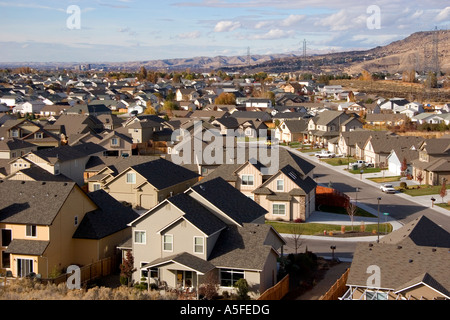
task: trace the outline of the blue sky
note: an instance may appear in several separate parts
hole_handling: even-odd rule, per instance
[[[303,39],[307,41],[308,53],[337,51],[370,48],[404,38],[414,32],[448,28],[450,20],[450,6],[441,0],[418,1],[376,0],[371,1],[357,0],[332,1],[326,0],[305,1],[287,0],[163,0],[159,1],[129,0],[60,1],[54,0],[13,0],[0,1],[0,26],[2,31],[0,35],[0,62],[116,62],[226,55],[246,55],[249,47],[251,54],[259,54],[301,52]],[[80,28],[68,29],[67,20],[73,16],[66,9],[75,4],[80,10]],[[368,22],[379,21],[378,27],[369,27]],[[374,5],[380,12],[367,10]]]

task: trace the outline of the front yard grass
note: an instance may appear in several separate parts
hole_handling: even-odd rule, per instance
[[[367,179],[377,183],[382,183],[393,182],[400,181],[401,177],[402,176],[388,176],[390,177],[386,177],[382,178],[383,177],[377,178],[367,178]]]
[[[359,171],[363,170],[363,173],[376,173],[381,172],[381,169],[379,168],[365,168],[361,169],[359,168],[356,170],[349,170],[350,173],[354,174],[358,174],[362,173]]]
[[[410,186],[405,189],[400,187],[396,187],[397,190],[408,195],[413,196],[436,195],[440,194],[440,189],[441,191],[442,186],[438,186],[420,185],[420,187],[416,185],[414,186]],[[450,189],[450,185],[447,185],[445,188]]]
[[[349,165],[349,163],[352,163],[356,161],[356,159],[351,157],[348,160],[346,157],[342,157],[340,158],[322,159],[320,159],[321,161],[334,166]]]
[[[341,225],[330,224],[312,223],[298,223],[292,222],[270,221],[265,222],[270,225],[279,233],[290,234],[313,235],[323,235],[325,229],[327,233],[332,232],[337,234],[341,234]],[[381,234],[385,232],[387,226],[387,231],[388,233],[392,231],[392,225],[388,223],[380,223],[379,229]],[[365,223],[365,232],[371,233],[375,230],[378,230],[378,224],[369,224]],[[361,222],[354,222],[353,227],[353,231],[359,231]],[[352,232],[352,227],[352,225],[345,226],[345,232]]]

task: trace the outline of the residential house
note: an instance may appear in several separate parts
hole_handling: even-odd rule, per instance
[[[192,101],[197,99],[201,96],[200,95],[195,89],[191,88],[180,88],[176,90],[175,95],[176,101]]]
[[[147,143],[152,140],[155,132],[162,131],[164,127],[164,120],[156,116],[147,115],[143,116],[134,117],[129,120],[123,124],[124,128],[133,139],[133,143],[138,144],[143,143]]]
[[[64,113],[64,111],[71,107],[69,106],[71,105],[54,104],[56,105],[47,105],[43,107],[40,111],[40,115],[44,117],[54,116],[58,116]]]
[[[377,113],[373,113],[371,114],[367,114],[366,118],[365,120],[366,124],[377,127],[396,126],[400,126],[406,123],[408,119],[408,117],[404,114]]]
[[[248,108],[256,108],[262,110],[271,109],[273,108],[272,101],[271,99],[261,98],[250,98],[245,100],[245,107]]]
[[[133,273],[133,279],[139,282],[143,276],[148,282],[197,293],[202,286],[213,281],[219,285],[220,290],[233,291],[235,283],[243,277],[249,285],[251,294],[258,295],[277,283],[277,260],[280,256],[280,250],[286,243],[280,235],[270,226],[264,223],[265,209],[244,195],[222,179],[217,178],[192,187],[185,192],[167,199],[141,216],[130,224],[133,230],[132,251],[137,272]]]
[[[385,100],[380,100],[379,103],[380,110],[389,110],[394,112],[401,109],[404,109],[406,105],[407,105],[411,102],[406,99],[402,98],[391,98],[393,99]]]
[[[315,198],[316,184],[313,179],[314,165],[283,148],[280,147],[277,162],[277,170],[273,172],[266,172],[267,167],[260,161],[252,157],[250,153],[246,155],[247,157],[245,163],[223,164],[203,178],[201,182],[208,181],[220,177],[228,182],[245,195],[255,201],[267,210],[266,219],[290,221],[300,220],[305,221],[315,210]]]
[[[73,182],[45,182],[0,180],[0,229],[2,237],[1,252],[1,269],[11,273],[13,277],[25,277],[34,274],[38,274],[43,278],[49,278],[51,273],[61,272],[70,265],[84,266],[116,254],[114,248],[130,236],[130,228],[126,225],[138,217],[132,209],[124,207],[119,203],[107,195],[98,193],[88,196]]]
[[[377,166],[387,166],[387,158],[393,149],[416,150],[423,141],[424,140],[422,137],[410,136],[370,136],[363,147],[364,151],[364,156],[363,160],[369,163],[372,163]]]
[[[329,140],[338,136],[340,132],[354,130],[358,128],[362,128],[363,124],[357,119],[341,111],[325,110],[314,117],[309,119],[307,129],[303,132],[309,142],[323,146],[327,145]]]
[[[287,143],[299,141],[303,143],[305,139],[304,131],[307,129],[308,123],[306,119],[300,119],[296,120],[288,120],[282,121],[276,128],[274,137],[278,140],[282,142],[287,142]]]
[[[450,139],[446,136],[443,137],[438,139],[427,139],[417,148],[419,152],[419,158],[411,161],[413,176],[414,180],[419,181],[424,184],[431,185],[441,185],[444,178],[448,182],[450,178]]]
[[[450,262],[448,250],[450,246],[450,234],[424,215],[420,216],[406,224],[401,228],[381,238],[379,243],[373,243],[361,242],[357,244],[346,283],[348,290],[339,300],[450,300],[450,279],[447,273],[450,267]]]
[[[104,148],[94,143],[86,143],[74,146],[67,146],[67,145],[55,148],[44,149],[36,151],[32,151],[10,162],[11,174],[23,168],[27,168],[31,166],[38,166],[54,175],[62,174],[71,179],[81,186],[84,184],[84,180],[83,176],[86,165],[91,156],[100,155],[106,150]]]
[[[90,178],[89,191],[99,188],[104,190],[119,201],[128,203],[135,207],[147,209],[151,208],[170,196],[183,192],[198,181],[199,175],[192,171],[175,164],[167,160],[160,158],[160,159],[149,161],[139,164],[130,166],[109,179],[104,174],[109,172],[102,172],[98,175]]]
[[[112,113],[111,109],[107,108],[104,104],[93,104],[81,103],[77,103],[70,108],[65,111],[65,114],[72,115],[72,114],[77,115],[91,115],[95,117],[104,114],[110,114]]]
[[[1,137],[0,140],[0,159],[13,159],[21,156],[29,152],[37,150],[37,146],[33,144],[27,142],[16,138],[5,138]]]
[[[41,110],[45,107],[45,103],[43,101],[39,100],[34,100],[36,101],[28,101],[20,104],[13,108],[13,113],[21,113],[22,115],[29,114],[39,114]]]
[[[380,136],[381,138],[391,134],[391,136],[395,135],[387,131],[374,131],[362,129],[357,129],[357,130],[342,132],[337,139],[333,143],[329,142],[328,146],[328,150],[337,154],[341,154],[345,156],[349,156],[359,158],[361,159],[364,158],[364,147],[368,139],[372,136]]]
[[[397,175],[412,175],[413,171],[412,166],[412,161],[418,159],[419,155],[419,151],[417,149],[403,148],[398,148],[392,150],[390,154],[386,158],[387,165],[388,171]],[[401,170],[405,164],[406,166],[405,170]]]

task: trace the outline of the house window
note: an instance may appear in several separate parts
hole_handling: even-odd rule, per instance
[[[285,215],[286,213],[286,209],[285,204],[273,204],[272,209],[273,209],[272,212],[274,215]]]
[[[240,270],[226,269],[220,269],[220,286],[223,287],[234,287],[234,284],[240,279],[244,278],[244,271]]]
[[[118,138],[112,138],[111,141],[111,145],[114,146],[118,146],[119,145]]]
[[[173,235],[164,235],[163,238],[163,251],[167,251],[172,252],[173,250]]]
[[[276,181],[277,185],[277,191],[283,191],[284,189],[284,180],[281,179]]]
[[[144,231],[134,231],[134,243],[139,244],[145,244],[146,242],[146,232]]]
[[[29,237],[36,237],[36,225],[27,225],[26,228],[26,236]]]
[[[148,269],[141,269],[141,278],[147,278],[148,276]],[[141,262],[140,267],[141,265],[141,268],[147,264],[149,263],[147,262]]]
[[[7,247],[10,243],[12,239],[12,231],[9,229],[2,229],[1,232],[1,236],[2,244],[1,242],[2,247]]]
[[[203,254],[204,252],[204,238],[202,237],[194,237],[194,252],[196,253]]]
[[[242,185],[245,186],[253,186],[254,184],[254,176],[252,175],[242,175]]]
[[[126,178],[127,185],[128,184],[135,184],[136,182],[136,174],[134,173],[127,173]]]
[[[388,296],[387,292],[383,292],[367,291],[366,294],[366,300],[388,300]]]
[[[2,251],[2,268],[9,268],[11,267],[10,262],[10,253],[6,253],[5,251]]]
[[[42,132],[38,132],[36,133],[35,134],[35,139],[42,139],[43,137],[43,136]]]
[[[19,137],[19,131],[17,130],[12,130],[11,133],[11,137]]]
[[[94,183],[93,186],[93,191],[96,191],[101,189],[101,184],[97,183]]]

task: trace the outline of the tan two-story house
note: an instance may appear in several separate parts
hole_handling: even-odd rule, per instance
[[[6,180],[0,182],[0,221],[1,243],[1,268],[4,274],[9,273],[14,277],[23,277],[33,274],[39,274],[43,279],[62,272],[70,265],[84,266],[115,254],[114,248],[131,234],[127,224],[138,216],[132,209],[126,208],[106,194],[97,193],[90,196],[84,193],[78,185],[73,182],[56,182],[16,181]]]
[[[184,193],[168,198],[131,223],[133,235],[131,248],[137,270],[132,277],[136,282],[145,277],[149,283],[155,282],[159,285],[163,284],[167,288],[176,288],[197,292],[206,283],[216,283],[221,290],[234,291],[233,285],[241,278],[246,279],[254,295],[262,292],[277,283],[277,259],[280,255],[279,251],[285,243],[281,236],[269,225],[264,224],[264,209],[219,177],[190,188]]]
[[[114,176],[106,170],[89,179],[89,191],[94,191],[102,188],[118,201],[129,203],[134,207],[149,209],[170,196],[183,192],[198,181],[199,174],[162,158],[154,160],[152,157],[151,161],[143,162],[126,168]]]

